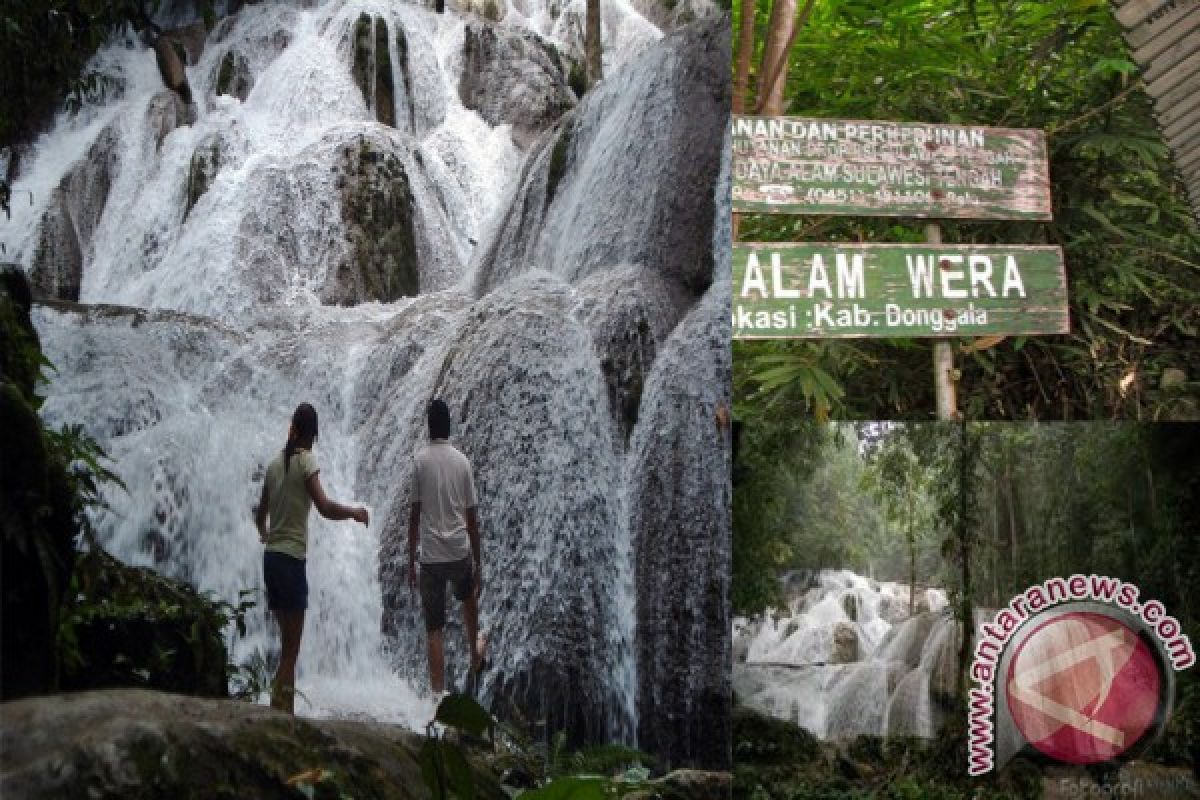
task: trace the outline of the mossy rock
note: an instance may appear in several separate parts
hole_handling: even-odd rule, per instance
[[[202,196],[207,192],[221,167],[222,143],[219,136],[207,138],[199,144],[194,152],[189,164],[186,193],[185,219]]]
[[[405,166],[397,155],[385,149],[388,145],[365,138],[344,147],[341,168],[342,215],[346,224],[349,256],[336,270],[333,278],[322,294],[327,301],[346,305],[371,301],[391,302],[402,297],[416,296],[420,290],[420,270],[415,217],[417,211],[415,199]]]
[[[142,690],[107,690],[25,700],[9,705],[0,719],[0,734],[6,743],[4,787],[7,794],[32,799],[84,796],[101,800],[149,800],[153,798],[256,798],[260,800],[291,800],[304,797],[391,800],[425,800],[432,796],[423,778],[419,758],[425,737],[393,726],[347,721],[305,720],[240,701],[199,698]],[[508,800],[494,775],[484,766],[482,756],[468,749],[467,758],[478,800]]]
[[[393,81],[393,71],[388,41],[388,30],[386,21],[377,17],[375,21],[375,64],[376,68],[375,87],[375,101],[374,105],[377,119],[382,123],[391,127],[396,127],[395,106],[395,91]]]
[[[352,77],[362,93],[365,102],[368,108],[372,108],[374,99],[371,82],[372,77],[371,68],[374,48],[372,16],[362,12],[356,21],[353,32],[353,56]]]
[[[248,63],[244,56],[236,50],[230,49],[222,59],[219,65],[215,85],[216,94],[234,96],[244,101],[248,96],[252,86]]]
[[[550,158],[549,168],[547,174],[547,183],[545,197],[545,206],[548,207],[552,201],[559,185],[566,172],[573,133],[573,127],[570,120],[568,120],[555,142]]]

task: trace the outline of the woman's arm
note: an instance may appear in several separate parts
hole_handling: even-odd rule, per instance
[[[259,503],[255,511],[255,521],[259,536],[261,542],[265,543],[267,539],[267,530],[266,526],[267,522],[268,492],[265,478],[264,480],[261,493]]]
[[[352,508],[338,503],[327,498],[319,480],[319,473],[315,472],[304,481],[309,494],[318,511],[324,518],[336,521],[348,519],[352,519],[364,525],[368,524],[368,513],[364,507]]]

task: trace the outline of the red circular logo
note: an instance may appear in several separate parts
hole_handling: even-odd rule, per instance
[[[1059,615],[1037,627],[1020,645],[1010,662],[1005,685],[1009,710],[1016,728],[1036,749],[1057,760],[1077,765],[1110,761],[1138,743],[1157,718],[1164,683],[1157,659],[1144,641],[1128,625],[1103,614],[1079,611]]]

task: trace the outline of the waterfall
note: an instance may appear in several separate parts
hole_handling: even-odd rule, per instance
[[[790,721],[828,739],[859,735],[932,737],[955,688],[960,627],[949,611],[947,594],[940,589],[917,587],[914,596],[907,584],[877,582],[846,570],[823,570],[813,575],[784,576],[788,608],[769,610],[756,617],[734,619],[734,690],[741,704]],[[916,612],[909,615],[910,599]]]
[[[298,674],[298,714],[364,717],[420,728],[432,715],[419,613],[407,587],[405,538],[412,456],[425,439],[424,408],[434,395],[449,401],[456,444],[472,459],[479,491],[484,560],[482,619],[494,665],[479,686],[483,702],[568,731],[575,741],[643,741],[678,765],[716,759],[696,740],[667,747],[670,727],[701,717],[729,679],[695,669],[726,663],[729,623],[723,602],[697,605],[697,599],[726,583],[728,568],[728,442],[711,420],[729,392],[728,266],[712,254],[728,250],[726,180],[716,189],[728,111],[729,18],[718,15],[664,34],[624,1],[605,4],[606,80],[579,99],[568,84],[581,44],[582,1],[506,0],[494,23],[473,5],[440,14],[387,0],[247,4],[189,39],[186,70],[193,106],[163,87],[153,51],[129,31],[98,52],[91,64],[103,86],[23,152],[14,188],[34,194],[0,228],[8,254],[25,268],[40,300],[34,320],[54,366],[42,414],[50,425],[80,422],[105,448],[129,491],[108,487],[94,519],[102,544],[126,563],[148,566],[233,602],[242,588],[261,591],[245,637],[230,641],[233,661],[277,653],[277,636],[262,606],[261,549],[251,520],[266,463],[283,445],[292,408],[304,400],[319,409],[321,428],[315,452],[328,495],[369,506],[371,526],[310,519],[309,606]],[[695,472],[671,488],[674,506],[693,508],[686,520],[658,519],[661,479],[684,468]],[[643,575],[650,565],[695,582],[695,591],[663,598]],[[453,685],[464,681],[460,629],[452,622],[446,633]],[[688,640],[664,649],[680,607],[690,608],[694,627]],[[668,687],[676,707],[669,721],[646,711]],[[160,19],[186,24],[186,3],[171,3]],[[689,441],[687,447],[663,447],[663,434]],[[657,535],[666,553],[638,544]]]

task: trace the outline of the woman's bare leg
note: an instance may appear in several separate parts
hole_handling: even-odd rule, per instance
[[[302,636],[305,613],[302,609],[298,611],[275,611],[276,617],[281,632],[282,644],[281,660],[273,683],[271,707],[294,714],[295,676],[296,664]]]

